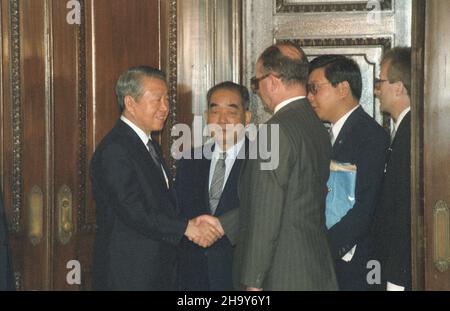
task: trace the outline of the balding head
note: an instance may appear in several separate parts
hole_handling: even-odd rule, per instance
[[[285,42],[278,43],[267,48],[260,56],[259,61],[262,65],[264,73],[272,72],[280,77],[282,81],[288,85],[293,84],[297,84],[306,85],[308,77],[309,65],[307,58],[303,50],[292,42],[287,41]]]

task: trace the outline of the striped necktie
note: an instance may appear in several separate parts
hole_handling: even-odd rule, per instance
[[[220,154],[215,166],[210,188],[209,193],[209,199],[211,214],[214,215],[216,211],[218,204],[220,200],[223,188],[225,174],[226,166],[225,162],[226,158],[226,152]]]

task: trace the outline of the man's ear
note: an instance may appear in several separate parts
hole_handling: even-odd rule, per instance
[[[275,91],[280,87],[282,83],[281,78],[277,78],[276,76],[272,75],[270,75],[270,87],[271,91]]]
[[[203,116],[206,123],[208,122],[208,109],[204,111]]]
[[[124,98],[124,110],[132,114],[133,114],[134,110],[134,106],[135,102],[132,96],[128,95],[127,94]]]
[[[395,83],[395,95],[400,96],[407,92],[406,88],[403,83],[404,82],[398,81],[396,82]]]
[[[244,126],[246,126],[250,123],[252,114],[251,113],[250,111],[245,111],[245,122]]]
[[[341,98],[345,98],[351,95],[351,89],[349,84],[348,81],[342,81],[344,82],[340,82],[337,87],[338,87],[339,93]]]

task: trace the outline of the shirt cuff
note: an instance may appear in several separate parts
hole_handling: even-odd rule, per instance
[[[387,285],[386,290],[389,291],[405,291],[405,287],[393,284],[394,283],[387,282]]]

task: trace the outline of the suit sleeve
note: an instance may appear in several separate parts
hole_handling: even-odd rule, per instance
[[[245,207],[248,212],[248,229],[244,237],[242,248],[243,256],[240,281],[243,285],[251,287],[261,288],[272,263],[280,232],[285,200],[285,195],[291,170],[290,169],[293,156],[291,148],[286,135],[281,127],[279,129],[279,157],[278,165],[269,170],[265,170],[261,169],[261,164],[269,162],[258,157],[258,160],[249,160],[245,168],[244,174],[250,174],[250,184],[248,185],[250,193],[249,206]],[[268,133],[269,145],[272,134]]]
[[[338,259],[345,255],[350,249],[369,233],[369,230],[372,223],[373,215],[384,172],[385,160],[385,153],[388,142],[388,138],[383,131],[376,134],[378,135],[372,135],[361,141],[360,145],[357,150],[356,166],[357,166],[355,197],[355,203],[353,207],[337,224],[330,228],[328,234],[332,256],[336,259]]]
[[[97,187],[103,188],[101,193],[107,194],[108,198],[103,198],[103,201],[112,206],[105,207],[108,209],[112,207],[123,223],[132,228],[141,234],[156,240],[160,240],[174,244],[177,244],[184,234],[187,225],[187,221],[165,212],[165,210],[176,209],[169,201],[158,198],[151,202],[149,206],[144,203],[146,195],[144,191],[151,191],[151,189],[144,189],[138,179],[136,169],[130,160],[128,152],[118,145],[110,145],[104,149],[100,156],[100,167],[96,167],[100,171],[93,170],[94,184],[97,179]]]
[[[221,224],[225,232],[226,237],[228,238],[230,242],[233,246],[236,245],[238,236],[239,226],[239,208],[235,208],[218,217]]]

